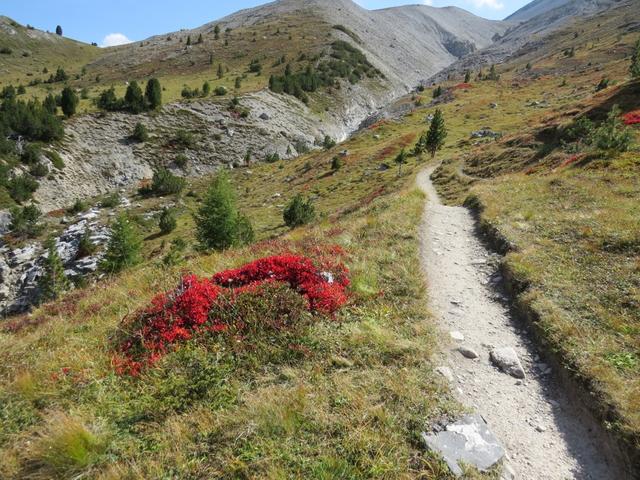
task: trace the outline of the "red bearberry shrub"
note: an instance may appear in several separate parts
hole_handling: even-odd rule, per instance
[[[623,120],[626,125],[631,125],[640,124],[640,110],[636,110],[634,111],[628,112],[627,114],[623,115]]]
[[[193,275],[185,276],[177,289],[169,293],[157,295],[148,307],[125,319],[115,340],[116,352],[113,358],[114,366],[119,373],[138,374],[145,365],[152,364],[166,352],[170,346],[198,334],[223,335],[233,339],[237,348],[263,343],[278,347],[293,342],[309,324],[312,312],[332,314],[347,302],[348,271],[345,266],[323,255],[314,263],[310,258],[293,255],[280,255],[257,260],[237,269],[220,272],[211,279],[201,279]],[[265,334],[271,339],[267,342],[262,341]]]

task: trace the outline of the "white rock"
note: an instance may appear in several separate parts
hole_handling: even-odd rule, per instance
[[[449,334],[452,339],[456,341],[464,341],[465,337],[464,336],[461,332],[457,331],[450,331]]]
[[[462,346],[457,349],[457,351],[465,357],[469,359],[477,359],[479,356],[477,352],[473,349],[469,347],[463,346]]]
[[[511,347],[495,348],[490,353],[490,360],[504,372],[516,378],[523,379],[525,378],[525,373],[521,363],[515,350]]]

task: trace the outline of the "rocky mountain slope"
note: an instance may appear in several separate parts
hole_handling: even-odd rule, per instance
[[[80,197],[95,195],[109,189],[134,185],[149,174],[152,167],[159,164],[171,166],[174,159],[166,150],[158,147],[147,153],[125,139],[137,120],[148,121],[151,128],[164,128],[163,133],[194,126],[193,119],[201,126],[203,139],[189,154],[193,168],[187,174],[199,174],[223,164],[243,164],[248,149],[255,152],[258,160],[276,152],[283,158],[299,154],[300,143],[312,148],[326,136],[342,141],[368,116],[458,58],[490,44],[493,37],[506,31],[506,24],[477,17],[461,9],[411,6],[369,11],[348,0],[280,1],[240,12],[196,29],[170,33],[124,46],[107,49],[103,55],[86,66],[87,77],[122,85],[129,79],[158,75],[172,85],[213,73],[212,65],[224,65],[230,72],[212,82],[232,81],[235,76],[245,76],[250,59],[261,58],[264,65],[262,77],[246,79],[252,85],[240,100],[252,109],[248,119],[232,119],[225,102],[206,102],[195,116],[174,114],[194,110],[189,104],[179,103],[166,107],[158,117],[137,119],[129,115],[82,116],[69,123],[69,135],[60,152],[68,168],[43,183],[35,196],[46,210],[58,208]],[[367,59],[382,73],[382,77],[354,85],[344,82],[343,88],[328,95],[320,94],[316,102],[306,106],[294,99],[272,94],[266,87],[267,73],[280,73],[285,65],[272,67],[282,56],[290,59],[323,55],[335,39],[347,41],[364,53]],[[186,46],[188,37],[194,42],[201,37],[203,42]],[[211,140],[223,132],[224,142]],[[223,32],[216,37],[216,27]]]
[[[453,63],[448,67],[439,72],[432,80],[440,81],[453,72],[462,72],[468,69],[474,70],[486,66],[503,62],[520,49],[533,49],[538,48],[548,35],[583,18],[595,15],[610,8],[621,8],[631,2],[623,0],[571,0],[565,1],[545,0],[531,3],[504,20],[512,23],[502,36],[489,46]]]

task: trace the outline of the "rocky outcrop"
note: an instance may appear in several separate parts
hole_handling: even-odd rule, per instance
[[[21,247],[12,249],[7,245],[0,246],[0,314],[6,315],[26,311],[38,297],[38,281],[42,273],[42,266],[47,253],[41,244],[33,242]],[[81,238],[88,228],[91,233],[90,240],[98,247],[103,246],[108,240],[110,235],[109,228],[97,221],[97,210],[92,210],[81,215],[56,238],[56,248],[65,267],[65,275],[72,280],[92,273],[96,271],[103,254],[99,251],[94,256],[78,257],[78,249]]]

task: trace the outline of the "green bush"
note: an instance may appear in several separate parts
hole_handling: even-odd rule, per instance
[[[95,253],[98,247],[92,242],[91,238],[91,230],[88,228],[86,228],[81,237],[79,242],[77,251],[76,258],[83,258],[91,255]]]
[[[183,148],[191,148],[195,145],[195,140],[193,135],[185,130],[182,129],[177,131],[173,139],[172,138],[172,143],[177,146]]]
[[[38,222],[41,216],[40,210],[34,205],[29,205],[22,207],[15,207],[10,210],[11,220],[9,228],[15,235],[27,237],[35,237],[41,232],[43,227]]]
[[[122,201],[121,195],[117,192],[112,193],[102,198],[100,205],[103,208],[114,208],[120,205]]]
[[[181,193],[186,185],[186,180],[173,174],[168,170],[164,168],[159,168],[154,172],[151,185],[143,187],[138,192],[143,195],[153,195],[162,196]]]
[[[227,94],[227,90],[226,87],[222,86],[217,86],[214,92],[216,96],[223,96]]]
[[[175,165],[180,168],[184,169],[187,166],[188,162],[188,158],[185,154],[181,153],[176,156],[176,157],[174,161]]]
[[[301,194],[297,194],[288,204],[283,213],[283,217],[285,224],[291,228],[293,228],[307,224],[311,222],[315,219],[315,208],[310,199],[305,200]]]
[[[79,199],[76,199],[73,205],[67,209],[68,213],[73,214],[77,214],[85,211],[88,210],[89,206],[86,202],[81,199],[77,198]]]
[[[135,126],[133,132],[131,136],[132,139],[138,142],[146,142],[149,138],[149,134],[147,129],[145,125],[139,122]]]
[[[599,149],[611,152],[625,152],[630,148],[633,138],[633,134],[630,128],[626,127],[620,117],[621,111],[618,105],[614,105],[608,114],[607,119],[593,132],[593,144]]]
[[[32,194],[36,191],[39,185],[37,180],[28,175],[24,174],[22,175],[17,175],[7,181],[7,189],[12,199],[17,202],[21,203],[31,198]]]
[[[124,107],[129,111],[133,113],[139,113],[146,110],[146,104],[144,96],[141,88],[135,80],[131,81],[127,88],[124,99]]]
[[[323,146],[325,150],[329,150],[334,147],[335,147],[336,143],[336,141],[329,136],[327,134],[324,138],[323,142]]]
[[[332,160],[331,166],[331,170],[336,171],[337,171],[341,169],[344,163],[342,159],[338,156],[334,156]]]
[[[52,163],[55,168],[59,170],[60,170],[64,169],[65,165],[63,160],[59,154],[55,151],[51,150],[47,150],[46,155]]]
[[[177,226],[177,220],[174,211],[165,207],[162,211],[159,218],[159,228],[162,234],[167,234],[172,232]]]
[[[31,165],[35,164],[39,162],[42,155],[42,151],[40,145],[32,143],[25,146],[21,155],[21,161],[26,164]]]
[[[32,176],[37,177],[44,177],[49,174],[49,170],[47,166],[41,162],[39,162],[34,164],[30,167],[29,172]]]

